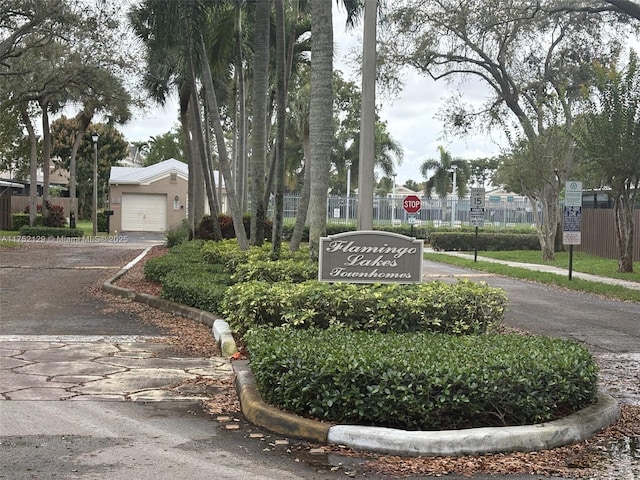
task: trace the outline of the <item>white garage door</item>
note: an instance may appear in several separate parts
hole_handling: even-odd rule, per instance
[[[122,231],[131,231],[164,232],[166,229],[166,221],[167,199],[166,194],[140,194],[124,193],[122,196],[121,206],[122,216]]]

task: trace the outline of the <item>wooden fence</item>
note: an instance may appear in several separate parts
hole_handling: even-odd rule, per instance
[[[583,208],[581,220],[581,244],[574,247],[575,251],[581,251],[605,258],[614,259],[618,259],[618,253],[615,240],[614,219],[614,209],[587,209]],[[640,209],[634,210],[634,261],[640,261]]]

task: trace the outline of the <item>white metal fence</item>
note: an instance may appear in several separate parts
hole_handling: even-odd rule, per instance
[[[429,199],[422,197],[421,202],[421,210],[414,215],[416,225],[427,224],[437,226],[452,225],[470,225],[470,197],[455,199]],[[512,197],[490,197],[486,198],[485,213],[485,226],[510,226],[531,225],[535,222],[529,201],[525,199]],[[403,208],[403,197],[399,196],[393,197],[374,197],[373,204],[373,220],[375,225],[394,224],[408,224],[410,216]],[[357,211],[358,201],[357,197],[328,197],[327,202],[327,221],[333,223],[355,223],[357,218]],[[296,216],[301,196],[293,195],[286,195],[284,199],[284,214],[285,222],[293,222]]]

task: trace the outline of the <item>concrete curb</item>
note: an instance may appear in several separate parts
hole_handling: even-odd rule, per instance
[[[265,403],[259,392],[248,361],[238,360],[232,363],[236,375],[235,386],[244,416],[252,423],[275,433],[316,443],[342,445],[356,449],[380,453],[405,456],[456,456],[516,451],[531,451],[549,449],[585,440],[615,422],[621,415],[619,403],[609,395],[600,394],[596,404],[559,420],[541,424],[507,427],[490,427],[458,430],[436,431],[408,431],[388,428],[351,425],[338,425],[312,420],[282,411]],[[102,285],[104,291],[169,312],[181,315],[209,326],[224,356],[229,357],[238,351],[228,323],[214,314],[149,295],[137,293],[113,284],[148,253],[150,247]]]
[[[236,373],[236,389],[239,395],[243,414],[253,423],[279,434],[319,443],[342,445],[355,449],[401,456],[456,456],[519,451],[531,451],[549,449],[585,440],[615,422],[620,416],[620,407],[616,400],[605,394],[599,395],[597,403],[562,419],[540,424],[508,427],[492,427],[439,431],[410,431],[388,428],[353,425],[333,425],[282,412],[264,403],[259,393],[248,363],[232,362]]]
[[[227,322],[217,315],[191,307],[150,295],[137,292],[117,286],[115,282],[125,274],[137,263],[146,256],[153,246],[147,248],[133,260],[113,276],[108,279],[103,283],[102,288],[105,292],[131,300],[136,302],[145,304],[163,311],[186,317],[211,328],[223,356],[229,357],[237,351],[237,347]]]

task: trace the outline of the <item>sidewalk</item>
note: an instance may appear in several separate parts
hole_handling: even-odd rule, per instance
[[[477,261],[482,261],[507,265],[511,267],[516,267],[536,271],[557,274],[568,278],[569,270],[553,266],[547,265],[533,264],[500,260],[487,257],[477,256]],[[598,276],[574,271],[572,273],[572,277],[588,281],[609,284],[636,290],[640,290],[640,282],[637,282]],[[474,254],[469,254],[451,251],[434,251],[430,248],[424,250],[430,253],[455,256],[466,259],[473,260]]]

